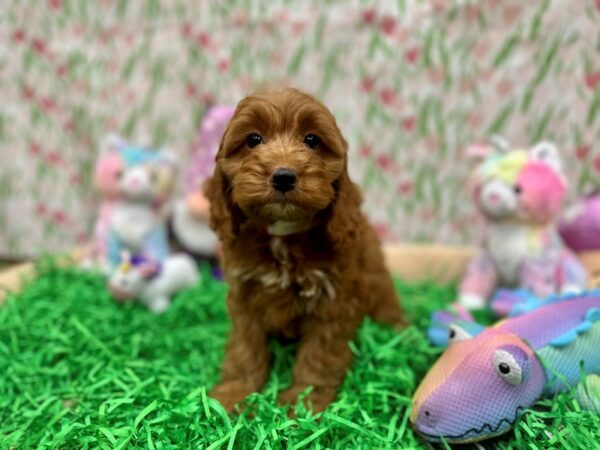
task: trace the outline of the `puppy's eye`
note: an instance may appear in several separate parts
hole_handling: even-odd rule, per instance
[[[255,133],[250,133],[246,138],[246,145],[250,148],[254,148],[259,145],[263,143],[263,139],[260,135]]]
[[[313,134],[309,134],[304,138],[304,142],[310,149],[314,150],[318,149],[320,147],[321,141],[317,135]]]

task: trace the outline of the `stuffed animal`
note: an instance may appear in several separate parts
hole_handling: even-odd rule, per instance
[[[600,193],[594,193],[582,199],[565,211],[559,223],[559,231],[564,241],[569,247],[578,252],[600,250]]]
[[[555,146],[548,142],[542,142],[528,150],[517,150],[492,153],[477,167],[472,178],[472,192],[475,205],[486,221],[485,239],[478,254],[469,265],[459,289],[459,303],[467,309],[478,309],[484,307],[497,288],[524,288],[541,298],[551,294],[585,289],[586,283],[586,272],[576,257],[563,245],[556,228],[555,219],[559,214],[567,186],[563,175],[558,152]]]
[[[109,270],[119,264],[121,252],[125,250],[136,253],[144,253],[158,261],[163,260],[170,252],[166,228],[166,214],[165,207],[172,193],[177,169],[177,158],[170,151],[155,151],[130,145],[119,137],[110,135],[106,138],[102,144],[100,157],[95,171],[94,182],[103,199],[95,231],[95,239],[92,258],[101,267]]]
[[[173,295],[182,290],[194,286],[199,280],[200,276],[195,263],[188,255],[182,254],[172,255],[160,262],[155,261],[142,256],[132,256],[124,251],[121,263],[113,272],[108,281],[109,290],[115,299],[122,301],[138,299],[154,313],[163,313],[169,306]]]
[[[600,373],[600,291],[569,295],[538,302],[535,309],[517,317],[504,320],[488,329],[469,321],[464,328],[460,321],[450,325],[450,345],[430,370],[414,394],[410,421],[413,427],[425,440],[434,442],[463,443],[483,440],[506,432],[513,426],[522,411],[532,406],[539,398],[572,388],[582,380],[582,373],[588,374],[583,385],[575,393],[581,405],[598,412],[600,379],[595,374]]]
[[[213,172],[216,154],[218,150],[223,133],[234,111],[234,107],[224,106],[213,106],[205,114],[201,123],[196,147],[186,177],[186,183],[184,199],[176,203],[170,223],[172,236],[180,249],[193,256],[199,261],[206,260],[214,264],[218,251],[218,238],[209,226],[209,204],[203,193],[203,183]]]

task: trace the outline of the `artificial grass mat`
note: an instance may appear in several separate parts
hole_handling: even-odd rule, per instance
[[[249,397],[250,406],[244,413],[229,415],[206,393],[217,380],[229,326],[225,306],[226,285],[205,275],[202,285],[178,295],[166,315],[155,316],[136,304],[118,305],[111,299],[100,276],[57,266],[47,261],[40,263],[37,276],[19,295],[11,295],[0,311],[0,439],[1,448],[94,448],[113,449],[136,448],[160,449],[175,448],[216,449],[339,449],[426,448],[409,427],[408,419],[411,396],[423,375],[440,352],[427,343],[424,333],[430,312],[454,298],[454,288],[427,283],[412,285],[397,282],[407,315],[414,325],[400,332],[366,319],[352,345],[355,361],[334,403],[317,419],[298,405],[294,420],[275,401],[277,392],[289,385],[294,346],[273,342],[273,367],[270,380],[263,392]],[[567,393],[556,399],[541,401],[533,411],[527,411],[511,433],[491,443],[484,441],[485,448],[586,448],[598,448],[600,440],[600,418],[582,410]]]

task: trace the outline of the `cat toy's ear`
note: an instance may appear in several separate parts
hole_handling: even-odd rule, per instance
[[[490,143],[494,148],[497,152],[506,153],[510,151],[510,144],[508,140],[502,136],[498,135],[492,135],[490,139]]]
[[[478,162],[486,159],[489,155],[493,154],[495,150],[493,146],[486,143],[476,143],[471,145],[470,145],[464,150],[464,154],[469,161],[473,161]]]
[[[508,141],[504,138],[498,135],[493,135],[489,141],[477,143],[473,144],[466,148],[465,155],[469,160],[477,162],[484,160],[490,156],[496,154],[508,152],[510,148]]]
[[[110,153],[115,152],[121,151],[120,150],[127,145],[125,140],[119,136],[115,134],[107,134],[103,139],[100,146],[100,156]]]
[[[545,163],[556,170],[557,172],[562,173],[562,163],[560,157],[559,152],[555,144],[548,141],[544,141],[537,144],[529,150],[529,154],[532,159],[538,161]]]
[[[178,169],[180,165],[180,161],[179,157],[176,152],[170,149],[164,149],[159,152],[161,153],[160,154],[161,160],[168,164],[172,166],[173,168]]]

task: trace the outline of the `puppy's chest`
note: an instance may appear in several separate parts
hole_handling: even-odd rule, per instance
[[[333,299],[336,295],[336,279],[324,263],[315,264],[297,256],[298,251],[302,248],[289,246],[284,237],[272,237],[267,248],[262,253],[261,257],[256,260],[254,266],[238,266],[233,268],[232,274],[241,281],[258,283],[266,290],[276,295],[286,294],[281,297],[288,297],[291,292],[300,299],[305,300],[304,305],[309,305],[311,300],[324,299],[328,298]]]

